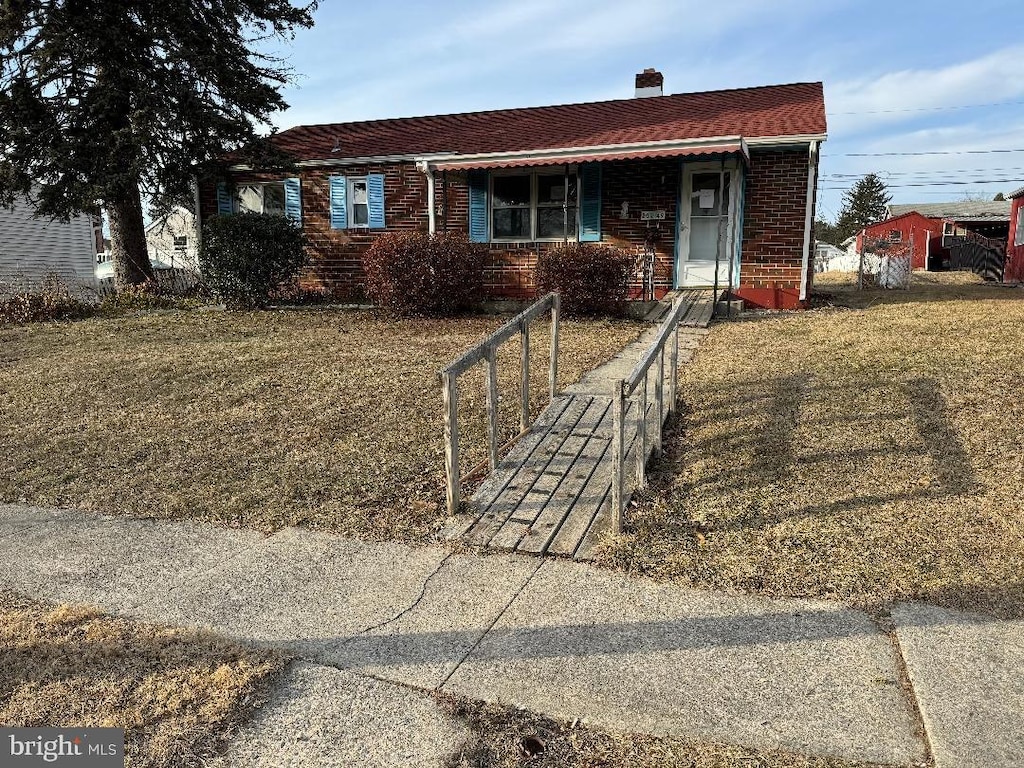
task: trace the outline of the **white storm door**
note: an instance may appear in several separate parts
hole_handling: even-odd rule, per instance
[[[726,287],[729,280],[729,265],[734,256],[735,220],[734,214],[737,202],[736,161],[684,164],[681,195],[679,256],[677,266],[677,284],[681,287]]]

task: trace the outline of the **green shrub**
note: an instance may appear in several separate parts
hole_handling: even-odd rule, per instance
[[[561,295],[562,306],[566,313],[572,315],[619,314],[623,309],[634,267],[634,258],[627,252],[614,246],[570,243],[539,253],[537,268],[537,286],[541,293],[555,291]]]
[[[84,300],[73,292],[60,277],[52,275],[44,278],[38,289],[17,291],[0,296],[0,323],[18,324],[81,319],[96,314],[97,308],[95,304]]]
[[[202,243],[199,256],[200,265],[206,285],[229,307],[260,307],[266,305],[275,291],[282,285],[294,281],[306,261],[305,240],[300,227],[283,216],[279,216],[244,212],[233,215],[211,217],[204,226]]]
[[[472,243],[462,234],[431,235],[422,232],[387,233],[378,237],[364,255],[363,260],[367,296],[377,306],[401,316],[425,315],[430,316],[449,316],[465,311],[482,300],[486,248]]]
[[[129,286],[118,291],[103,295],[98,308],[105,314],[115,315],[125,312],[134,312],[152,310],[183,309],[193,309],[200,303],[197,299],[199,288],[190,289],[187,296],[161,287],[156,281],[148,281],[142,285]]]

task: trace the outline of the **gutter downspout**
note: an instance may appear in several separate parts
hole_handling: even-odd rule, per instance
[[[436,234],[436,214],[435,191],[435,183],[434,172],[428,161],[421,160],[416,163],[418,169],[423,172],[427,180],[428,230],[430,235]]]
[[[807,300],[808,286],[808,273],[810,262],[815,190],[817,173],[819,142],[812,140],[809,144],[809,164],[807,184],[804,241],[799,301],[803,302]]]

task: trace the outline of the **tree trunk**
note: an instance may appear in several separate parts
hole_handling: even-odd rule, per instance
[[[154,277],[152,268],[148,255],[140,191],[137,182],[127,184],[117,198],[106,202],[110,226],[112,259],[114,264],[115,284],[118,291],[130,286],[143,284]]]

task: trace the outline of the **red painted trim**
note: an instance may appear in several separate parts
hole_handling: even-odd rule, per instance
[[[1010,228],[1007,246],[1007,257],[1004,270],[1004,282],[1019,282],[1024,281],[1024,245],[1014,245],[1015,234],[1018,211],[1024,208],[1024,197],[1018,197],[1013,199],[1010,221]]]
[[[752,309],[784,310],[801,309],[806,308],[807,304],[800,301],[798,288],[756,287],[741,285],[733,293],[745,302],[745,308]]]

